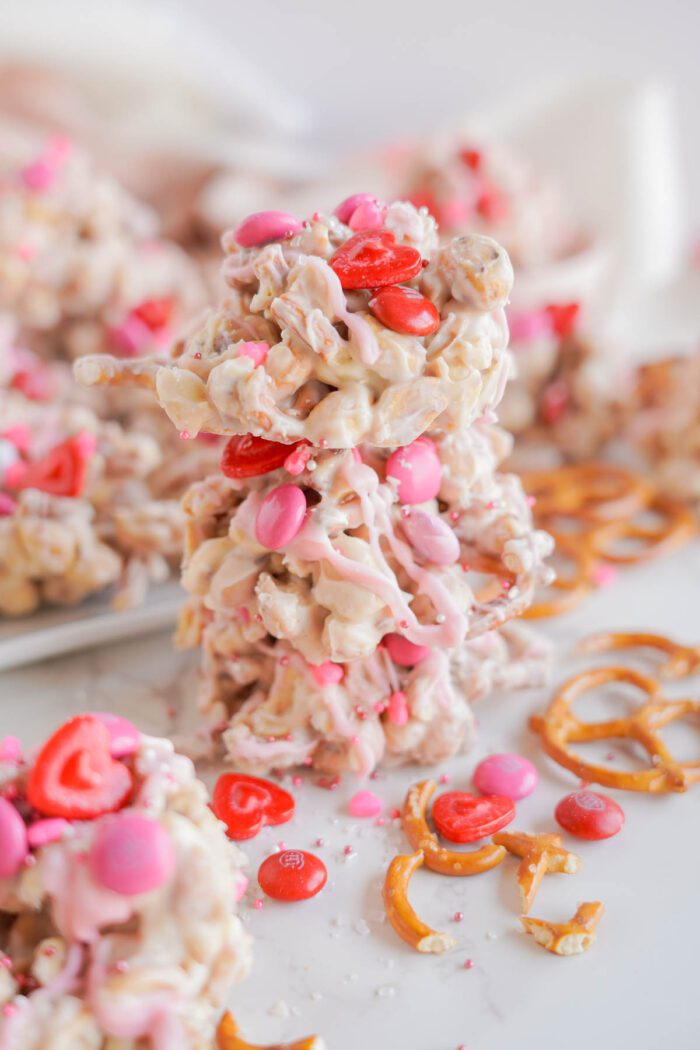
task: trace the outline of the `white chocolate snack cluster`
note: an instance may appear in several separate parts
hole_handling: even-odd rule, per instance
[[[319,447],[348,448],[364,441],[381,448],[407,444],[429,429],[461,430],[500,401],[508,370],[507,333],[504,310],[513,278],[507,254],[489,238],[466,236],[439,248],[435,224],[426,211],[398,201],[378,211],[373,228],[355,230],[336,216],[315,216],[303,224],[289,215],[262,230],[251,224],[282,213],[260,213],[223,238],[227,254],[222,271],[232,291],[224,302],[164,365],[90,358],[79,362],[76,373],[84,383],[154,383],[158,400],[178,430],[194,435],[201,430],[217,434],[251,434],[286,443],[304,439]]]
[[[252,945],[236,914],[236,902],[245,890],[244,855],[227,839],[224,827],[211,812],[205,786],[197,779],[190,759],[176,753],[168,740],[143,736],[130,722],[113,715],[80,715],[62,726],[29,762],[23,760],[19,741],[8,736],[0,744],[0,1048],[12,1050],[211,1050],[217,1022],[232,985],[247,974]]]
[[[133,199],[108,176],[96,172],[87,156],[65,138],[54,138],[42,142],[34,152],[20,158],[7,143],[0,143],[0,309],[13,315],[27,344],[45,357],[75,358],[86,353],[110,352],[129,357],[144,354],[164,355],[182,324],[204,305],[204,291],[196,269],[179,247],[159,237],[156,215]]]

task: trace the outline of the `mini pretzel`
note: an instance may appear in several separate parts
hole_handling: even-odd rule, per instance
[[[647,525],[636,524],[633,519],[624,521],[619,529],[609,533],[594,533],[591,537],[591,545],[594,552],[603,560],[617,564],[631,564],[671,553],[690,539],[695,534],[696,528],[692,513],[685,505],[680,502],[661,495],[657,495],[642,509],[655,512],[663,519],[659,524]],[[630,540],[641,541],[641,545],[635,545],[634,549],[628,552],[617,552],[614,548],[615,541]]]
[[[424,852],[420,849],[410,855],[399,855],[394,858],[388,868],[383,888],[383,898],[388,920],[400,937],[419,952],[424,953],[441,954],[454,948],[456,943],[449,934],[436,931],[422,922],[408,901],[407,892],[410,881],[415,871],[424,864]]]
[[[546,618],[562,614],[577,606],[593,589],[593,573],[597,563],[597,559],[586,540],[582,538],[563,534],[556,539],[557,553],[563,553],[573,564],[573,573],[569,576],[558,575],[544,592],[544,597],[529,607],[522,615],[529,619]]]
[[[288,1044],[276,1044],[267,1048],[253,1045],[243,1039],[240,1035],[238,1026],[231,1014],[227,1012],[222,1018],[217,1029],[216,1038],[218,1050],[325,1050],[326,1045],[323,1039],[315,1036],[308,1037]]]
[[[437,836],[429,828],[426,817],[427,806],[436,789],[436,783],[430,779],[411,786],[406,796],[402,813],[403,828],[412,848],[422,852],[425,866],[431,870],[447,876],[468,876],[485,872],[498,865],[505,857],[506,851],[503,847],[490,844],[469,853],[449,850],[440,846]]]
[[[542,737],[544,749],[550,757],[586,782],[594,782],[614,788],[655,793],[686,791],[690,785],[700,780],[700,763],[676,763],[658,732],[674,720],[700,713],[700,703],[688,700],[668,701],[664,699],[659,682],[628,668],[614,666],[592,669],[572,677],[560,687],[543,717],[536,716],[530,720],[530,727]],[[596,723],[581,722],[570,709],[573,702],[588,691],[613,681],[626,682],[638,688],[650,698],[639,706],[631,716]],[[588,763],[570,748],[569,744],[604,740],[612,738],[630,738],[641,744],[650,757],[653,767],[638,771],[617,770]]]
[[[525,490],[536,499],[535,512],[538,518],[545,516],[571,516],[599,523],[616,521],[629,516],[646,505],[652,494],[650,486],[640,477],[627,469],[609,464],[585,463],[548,470],[526,471],[520,475]]]
[[[523,913],[528,914],[543,876],[549,873],[560,873],[575,874],[580,868],[580,858],[575,854],[565,849],[561,835],[555,833],[537,834],[530,834],[515,832],[501,832],[493,836],[493,842],[504,847],[511,853],[523,859],[516,872],[521,895]]]
[[[658,675],[665,679],[672,679],[686,677],[696,672],[700,666],[700,646],[688,646],[680,644],[665,636],[646,632],[600,632],[583,639],[577,646],[577,651],[584,654],[608,652],[625,649],[644,648],[651,648],[667,654],[668,658],[661,663],[657,671]]]
[[[563,956],[578,954],[588,950],[596,939],[596,929],[603,915],[604,907],[601,902],[588,902],[580,905],[572,919],[562,923],[550,923],[540,919],[521,916],[521,922],[526,932],[532,935],[537,943],[552,953]]]

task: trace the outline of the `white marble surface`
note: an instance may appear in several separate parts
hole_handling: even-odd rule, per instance
[[[357,786],[347,778],[335,792],[324,791],[309,781],[294,789],[299,804],[294,821],[283,828],[266,829],[249,847],[253,887],[258,864],[282,839],[287,845],[314,849],[329,865],[329,885],[314,901],[289,906],[266,901],[262,911],[252,909],[253,891],[244,902],[244,916],[257,941],[253,976],[236,990],[231,1003],[249,1039],[265,1043],[313,1032],[323,1034],[332,1050],[395,1047],[405,1050],[510,1050],[517,1045],[546,1050],[590,1050],[590,1046],[655,1048],[663,1041],[677,1050],[698,1046],[697,944],[700,940],[700,909],[698,901],[700,786],[686,795],[655,797],[616,793],[628,820],[619,837],[602,843],[569,843],[584,859],[579,875],[546,877],[532,914],[557,921],[568,917],[580,901],[601,899],[608,908],[591,952],[569,960],[548,955],[519,930],[515,862],[510,858],[488,875],[454,880],[419,871],[411,895],[419,913],[436,928],[448,929],[458,938],[458,950],[440,958],[413,954],[383,921],[378,888],[390,857],[407,846],[399,829],[349,819],[346,803]],[[194,655],[174,652],[166,634],[53,660],[0,676],[3,733],[16,733],[35,744],[64,717],[89,708],[116,709],[150,732],[183,730],[195,690]],[[558,641],[557,681],[584,664],[571,654],[571,643],[591,629],[613,626],[660,629],[688,641],[700,641],[700,544],[658,564],[626,571],[615,585],[595,595],[582,609],[546,629]],[[551,831],[554,804],[577,784],[574,778],[545,759],[525,724],[528,714],[543,708],[549,689],[490,699],[479,706],[479,749],[444,766],[453,788],[468,788],[475,761],[490,750],[516,750],[535,760],[542,777],[537,793],[520,803],[516,828]],[[417,769],[380,774],[373,787],[390,809],[400,804],[406,787],[421,775]],[[673,744],[684,757],[700,756],[700,734],[690,725],[674,733]],[[693,680],[670,688],[671,695],[696,695]],[[451,921],[457,910],[465,912],[461,925]],[[343,855],[344,845],[353,846],[353,857]]]

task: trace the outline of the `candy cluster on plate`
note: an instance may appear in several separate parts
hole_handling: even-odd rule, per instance
[[[12,149],[3,141],[0,165],[0,615],[26,615],[44,604],[72,604],[116,584],[116,604],[120,609],[141,602],[150,583],[165,579],[180,560],[184,524],[178,501],[188,483],[215,465],[219,455],[210,438],[185,446],[146,395],[123,397],[119,391],[83,391],[74,383],[68,360],[85,352],[108,349],[121,355],[164,354],[183,320],[203,303],[198,271],[178,247],[157,237],[157,217],[125,194],[115,182],[96,171],[83,153],[64,139],[49,139],[37,146]]]
[[[180,641],[203,646],[202,705],[223,735],[229,754],[242,769],[259,770],[303,763],[333,774],[346,769],[367,775],[381,759],[437,762],[468,744],[473,723],[468,701],[498,685],[538,680],[545,662],[541,647],[516,626],[501,626],[521,614],[548,573],[542,561],[552,549],[549,537],[533,528],[529,505],[517,478],[497,471],[511,441],[494,423],[508,373],[506,306],[513,275],[507,253],[490,238],[468,235],[439,246],[434,219],[405,201],[386,205],[363,193],[344,201],[330,217],[317,213],[305,223],[281,212],[257,213],[226,235],[223,273],[232,291],[166,363],[93,356],[77,362],[75,372],[85,384],[151,384],[169,417],[182,432],[231,434],[218,474],[192,487],[183,502],[188,524],[183,582],[191,597],[181,621]]]
[[[18,1050],[58,1050],[63,1047],[82,1048],[190,1047],[208,1050],[230,986],[245,975],[250,965],[250,940],[236,915],[236,902],[245,890],[244,859],[209,808],[206,788],[196,777],[190,760],[176,753],[170,741],[145,736],[125,719],[95,712],[73,718],[54,733],[34,756],[23,757],[19,740],[5,737],[0,747],[0,1045]]]

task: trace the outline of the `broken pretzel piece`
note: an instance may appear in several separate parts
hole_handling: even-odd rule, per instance
[[[435,872],[450,876],[468,876],[485,872],[497,866],[505,857],[506,851],[503,847],[490,844],[470,852],[465,852],[443,848],[434,832],[428,826],[426,814],[427,807],[436,789],[436,781],[426,780],[413,785],[407,793],[402,812],[402,819],[404,831],[412,848],[423,852],[425,866]]]
[[[267,1048],[251,1044],[241,1037],[238,1026],[231,1014],[227,1012],[222,1018],[217,1029],[216,1042],[218,1050],[326,1050],[326,1045],[323,1039],[315,1036],[307,1037],[289,1044],[277,1044]]]
[[[424,864],[423,850],[417,850],[414,854],[396,856],[392,861],[387,871],[383,888],[383,896],[387,917],[393,928],[404,941],[421,953],[441,954],[454,948],[457,942],[448,934],[433,930],[420,919],[408,901],[408,889],[413,873]]]
[[[522,916],[521,921],[526,932],[532,935],[537,943],[552,953],[563,956],[579,954],[588,950],[596,939],[596,930],[605,909],[601,902],[588,902],[580,905],[572,919],[562,923],[551,923],[544,920]]]
[[[521,895],[523,913],[528,914],[543,876],[550,873],[560,873],[575,874],[580,868],[580,857],[564,848],[562,837],[557,833],[531,834],[515,832],[501,832],[493,837],[493,842],[504,847],[511,853],[523,859],[516,872]]]

